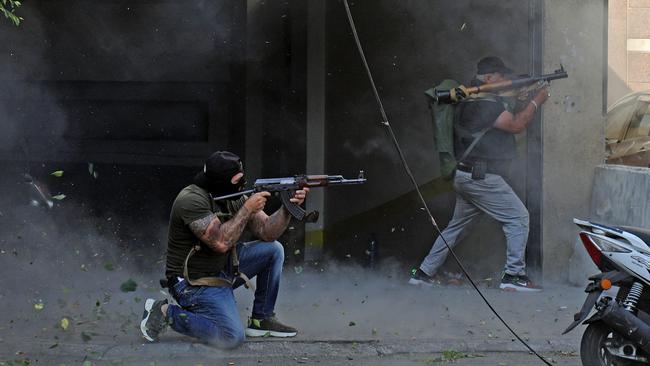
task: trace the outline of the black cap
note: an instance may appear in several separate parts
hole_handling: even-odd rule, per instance
[[[508,68],[500,58],[495,56],[488,56],[480,60],[477,65],[477,74],[480,75],[492,73],[510,74],[514,71],[512,69]]]
[[[243,165],[239,156],[231,152],[225,151],[217,151],[210,156],[206,161],[204,167],[204,171],[207,177],[213,179],[223,177],[229,179],[236,174],[243,171]]]
[[[229,182],[232,177],[238,173],[243,171],[243,165],[239,156],[231,152],[225,151],[217,151],[212,154],[206,159],[203,170],[197,174],[196,179],[208,183],[205,181],[214,182]]]

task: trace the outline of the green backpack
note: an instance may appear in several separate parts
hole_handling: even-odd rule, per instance
[[[438,85],[425,91],[429,107],[433,121],[434,133],[434,139],[440,164],[440,172],[442,177],[451,177],[455,170],[457,164],[454,152],[454,120],[456,104],[438,103],[435,94],[435,90],[448,90],[460,86],[460,83],[451,79],[445,79]]]
[[[462,136],[473,137],[473,141],[463,153],[460,160],[464,160],[469,154],[479,141],[493,126],[487,127],[475,133],[471,133],[454,125],[456,109],[457,103],[439,103],[435,96],[436,90],[448,90],[462,85],[453,79],[445,79],[438,85],[425,91],[432,117],[434,129],[434,139],[440,164],[440,170],[441,176],[447,179],[452,179],[455,173],[457,162],[454,147],[454,131]],[[485,93],[480,93],[468,97],[463,100],[467,102],[485,100],[503,103],[505,109],[513,112],[515,101],[499,97],[493,94]]]

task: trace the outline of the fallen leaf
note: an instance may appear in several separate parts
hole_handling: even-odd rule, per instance
[[[53,176],[58,177],[62,177],[64,173],[64,171],[60,170],[56,171],[55,171],[50,174]]]
[[[34,303],[34,308],[39,311],[44,309],[44,305],[45,306],[43,302],[39,302],[35,304]]]
[[[67,330],[69,326],[69,319],[68,319],[64,317],[60,321],[60,325],[63,330]]]
[[[299,274],[303,272],[303,267],[301,266],[298,266],[294,267],[294,270],[296,274]]]
[[[299,255],[300,254],[300,250],[298,249],[297,248],[294,252],[294,255]]]
[[[58,200],[62,200],[66,198],[66,195],[64,194],[60,194],[58,195],[52,196],[52,198]]]

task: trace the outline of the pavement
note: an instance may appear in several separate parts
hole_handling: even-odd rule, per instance
[[[542,365],[494,316],[473,289],[467,286],[425,288],[409,285],[401,270],[370,271],[351,266],[330,266],[322,269],[287,266],[276,308],[279,319],[300,329],[299,335],[291,339],[253,339],[233,351],[222,351],[170,331],[164,334],[159,343],[145,343],[138,329],[145,297],[163,297],[155,275],[118,270],[91,272],[75,277],[66,275],[68,282],[47,278],[24,277],[22,287],[9,286],[0,291],[0,301],[6,309],[0,313],[0,365],[220,365],[317,363],[321,365],[364,364],[430,364],[449,360],[451,354],[461,364],[486,364],[505,365],[509,356],[513,364],[524,365],[520,358]],[[536,350],[551,358],[564,360],[563,364],[579,364],[577,356],[583,326],[566,335],[561,335],[585,299],[583,288],[544,283],[544,291],[537,293],[520,293],[504,292],[496,288],[497,280],[481,279],[481,287],[486,297],[515,331]],[[235,291],[243,323],[252,303],[252,293],[242,288]],[[128,278],[137,285],[135,289],[123,286]]]

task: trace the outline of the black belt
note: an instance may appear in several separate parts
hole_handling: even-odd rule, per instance
[[[503,177],[508,175],[508,167],[504,167],[498,162],[491,161],[487,161],[487,166],[486,173],[491,174],[499,175]],[[472,173],[474,165],[472,163],[462,162],[458,162],[457,166],[457,170],[469,173]]]

